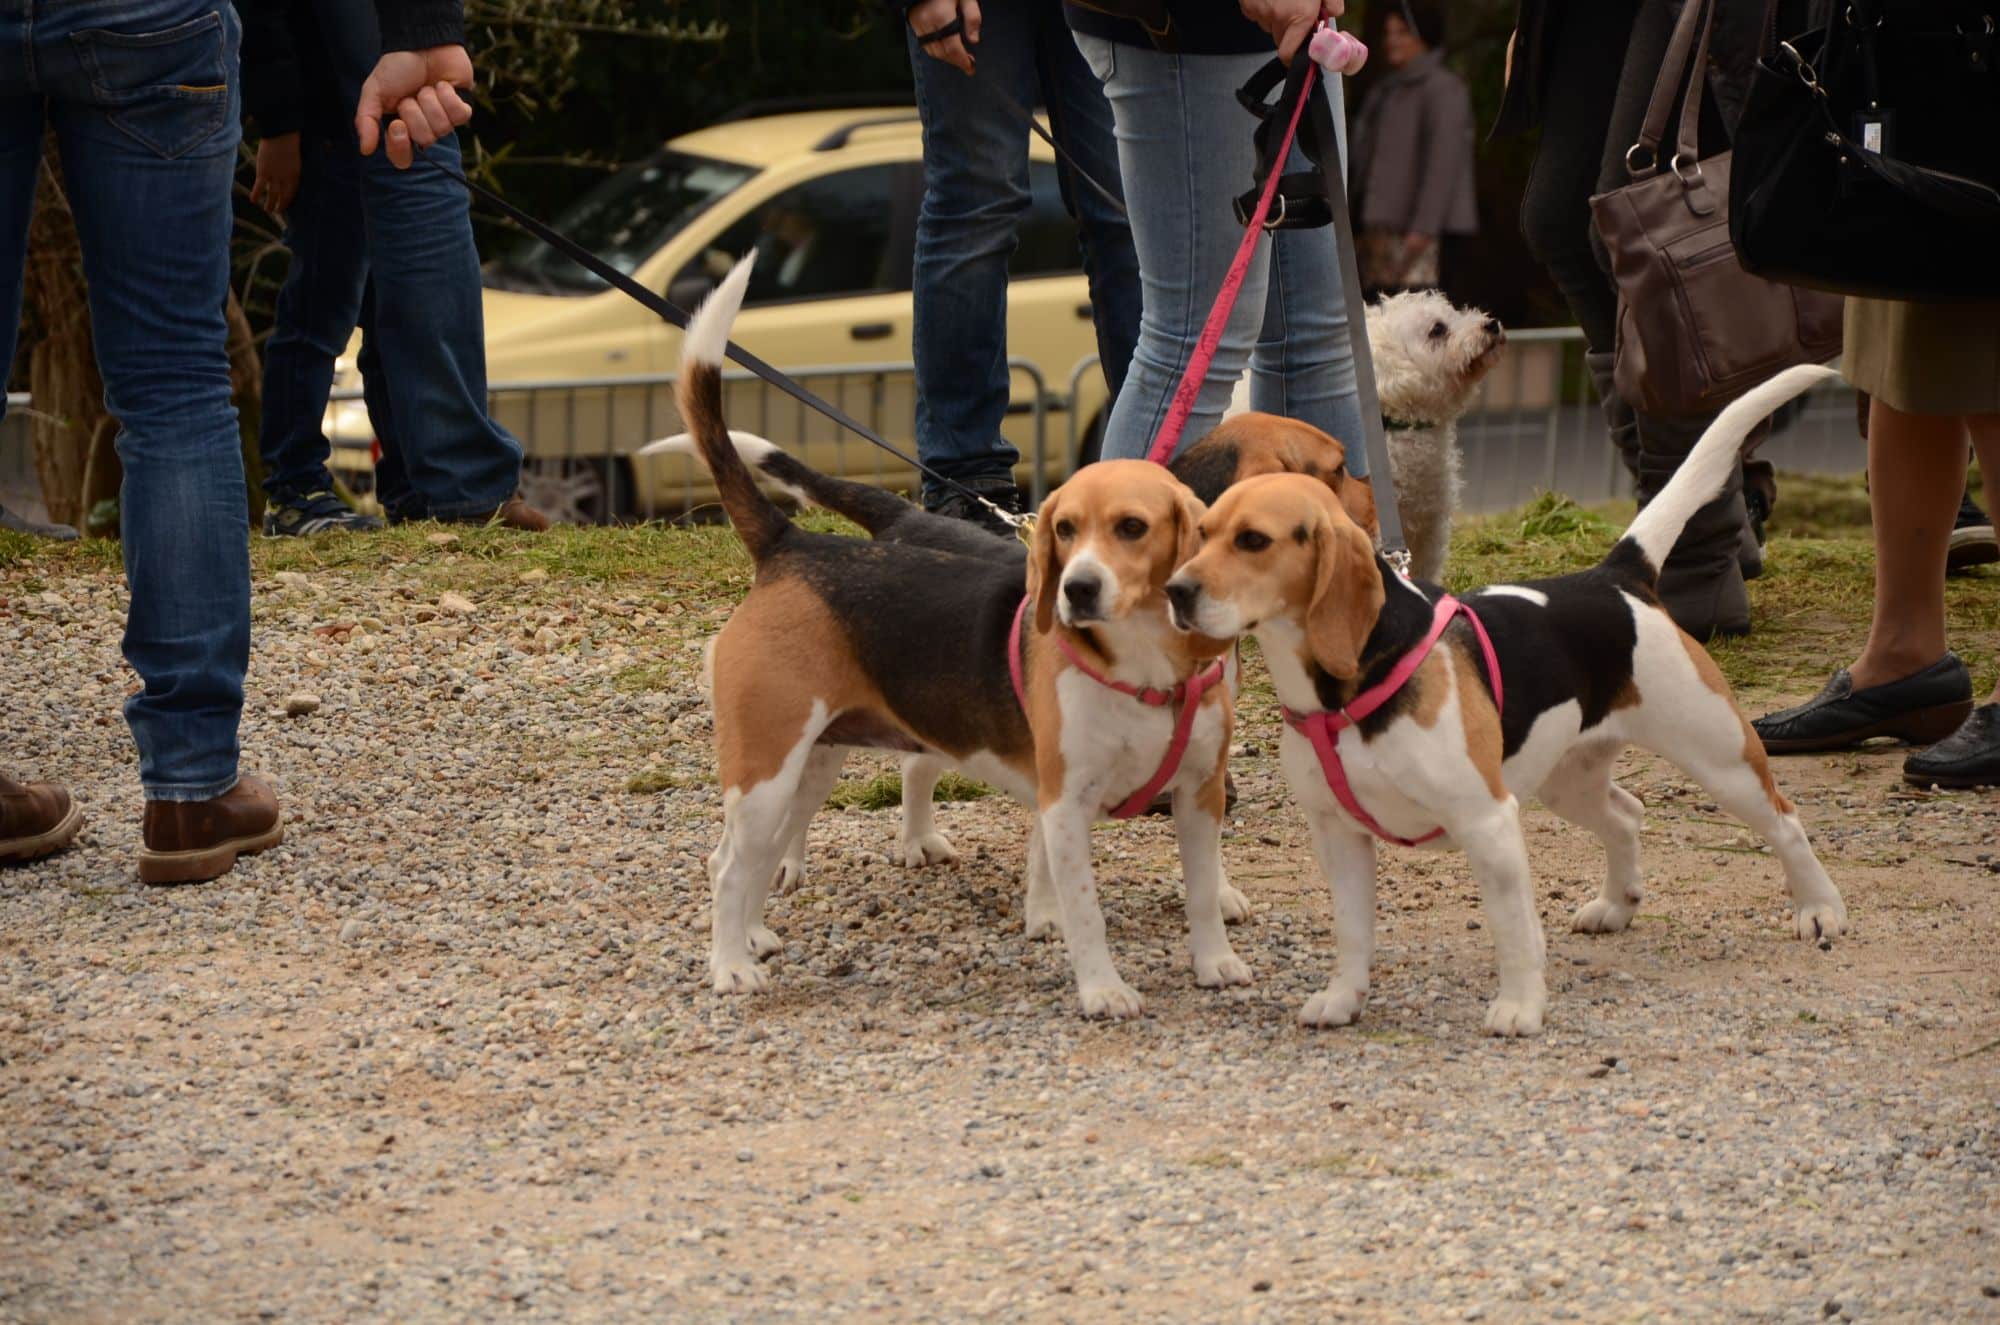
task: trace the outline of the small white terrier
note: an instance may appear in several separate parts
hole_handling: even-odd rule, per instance
[[[1479,309],[1454,307],[1439,291],[1427,290],[1383,296],[1367,309],[1367,324],[1381,409],[1387,430],[1395,493],[1414,578],[1434,582],[1442,575],[1461,483],[1455,424],[1506,344],[1502,324]],[[1237,383],[1227,414],[1248,410],[1248,374]],[[1350,448],[1360,448],[1362,438],[1340,438]]]

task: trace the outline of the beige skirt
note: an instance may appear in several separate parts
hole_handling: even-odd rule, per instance
[[[2000,303],[1920,303],[1849,297],[1845,302],[1843,374],[1850,383],[1903,413],[1957,415],[2000,413]]]

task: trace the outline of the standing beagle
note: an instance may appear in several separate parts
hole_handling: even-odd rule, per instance
[[[1349,1024],[1364,1004],[1372,955],[1376,838],[1408,845],[1434,841],[1466,851],[1499,948],[1500,990],[1485,1019],[1495,1035],[1537,1034],[1545,1015],[1544,950],[1516,797],[1528,794],[1601,838],[1608,859],[1602,891],[1575,914],[1575,930],[1612,933],[1628,925],[1641,898],[1638,840],[1641,803],[1612,780],[1614,759],[1630,743],[1670,759],[1770,843],[1784,870],[1800,938],[1835,937],[1847,926],[1845,908],[1714,661],[1658,604],[1657,575],[1688,517],[1720,490],[1748,431],[1774,408],[1832,373],[1805,365],[1780,374],[1724,410],[1668,485],[1594,569],[1529,584],[1488,586],[1459,603],[1440,589],[1398,577],[1323,485],[1286,475],[1256,478],[1229,489],[1201,521],[1202,546],[1166,587],[1176,623],[1204,638],[1258,637],[1287,717],[1280,757],[1292,790],[1307,813],[1316,857],[1333,890],[1338,971],[1299,1014],[1306,1026]]]
[[[1184,871],[1193,962],[1200,985],[1247,983],[1250,971],[1232,952],[1223,926],[1220,842],[1224,765],[1233,715],[1217,657],[1225,646],[1176,630],[1168,620],[1163,585],[1194,544],[1201,503],[1165,470],[1140,461],[1093,466],[1044,503],[1028,564],[812,533],[794,526],[758,487],[722,422],[720,364],[751,266],[746,258],[704,304],[687,331],[678,401],[732,523],[755,561],[754,585],[715,639],[710,662],[725,827],[709,865],[713,894],[710,974],[718,992],[758,991],[770,979],[756,959],[780,947],[761,917],[784,852],[825,800],[850,747],[933,753],[1034,807],[1036,818],[1028,849],[1028,918],[1064,933],[1085,1016],[1136,1016],[1142,1000],[1119,976],[1110,957],[1090,864],[1090,830],[1095,817],[1171,789]]]

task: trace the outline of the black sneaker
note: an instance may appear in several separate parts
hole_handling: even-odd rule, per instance
[[[266,537],[289,537],[308,536],[337,531],[362,532],[378,530],[384,527],[381,519],[356,512],[331,491],[319,491],[299,497],[274,498],[267,504],[262,531]]]
[[[1996,541],[1996,530],[1993,522],[1972,499],[1968,490],[1962,500],[1961,507],[1950,536],[1947,560],[1947,571],[1958,571],[1978,565],[2000,561],[2000,541]]]
[[[993,505],[1014,516],[1022,512],[1022,495],[1011,479],[994,480],[972,480],[950,490],[929,509],[935,514],[968,521],[999,536],[1011,539],[1017,537],[1015,528],[993,510]],[[987,500],[982,503],[974,494]]]

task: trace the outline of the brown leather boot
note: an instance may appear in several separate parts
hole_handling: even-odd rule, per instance
[[[140,880],[150,885],[209,881],[231,870],[239,855],[254,854],[278,844],[283,836],[279,803],[271,787],[256,776],[246,775],[228,793],[203,802],[147,801],[143,823],[144,848],[139,859]]]
[[[0,772],[0,862],[23,862],[49,855],[68,847],[80,830],[83,819],[81,808],[73,803],[66,789],[52,784],[22,784]]]
[[[518,491],[492,512],[465,516],[451,522],[478,525],[493,525],[526,532],[544,532],[552,526],[547,515],[530,505],[523,494]]]

